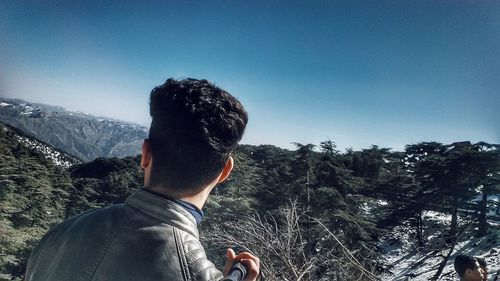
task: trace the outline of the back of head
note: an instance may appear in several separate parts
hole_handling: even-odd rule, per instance
[[[150,180],[150,186],[160,186],[178,194],[190,194],[197,193],[217,177],[226,163],[230,154],[241,139],[248,120],[248,115],[239,101],[228,93],[205,80],[188,79],[180,80],[169,79],[163,84],[153,89],[150,96],[150,113],[152,120],[149,136],[153,162]]]
[[[459,276],[461,278],[465,276],[465,273],[467,269],[475,270],[477,260],[474,257],[466,255],[457,255],[454,261],[454,266],[455,270]]]

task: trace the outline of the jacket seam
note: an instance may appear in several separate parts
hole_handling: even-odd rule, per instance
[[[176,228],[173,228],[173,231],[175,243],[177,250],[177,254],[179,259],[180,267],[183,278],[183,280],[187,280],[185,281],[191,280],[191,275],[190,277],[189,270],[187,261],[183,248],[183,243],[180,241],[181,239],[178,232]]]

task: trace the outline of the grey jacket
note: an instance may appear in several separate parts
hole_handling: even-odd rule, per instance
[[[223,278],[222,273],[215,268],[214,264],[207,259],[205,251],[199,241],[199,235],[194,217],[186,210],[176,203],[143,190],[138,190],[122,204],[87,212],[56,225],[45,235],[34,250],[30,258],[25,277],[25,281],[51,280],[55,281],[154,280],[219,280]]]

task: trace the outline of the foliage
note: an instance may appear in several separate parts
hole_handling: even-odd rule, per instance
[[[201,232],[207,245],[207,255],[222,266],[225,247],[233,246],[254,251],[262,259],[262,266],[267,280],[343,280],[356,279],[369,280],[383,269],[377,245],[379,235],[399,224],[409,222],[415,228],[415,237],[421,247],[426,247],[421,230],[424,211],[449,212],[457,221],[459,217],[470,217],[478,227],[478,236],[488,232],[488,211],[494,203],[487,198],[500,192],[500,168],[499,145],[464,142],[449,144],[430,142],[408,145],[404,152],[393,152],[389,149],[376,146],[359,151],[349,150],[343,153],[337,150],[334,141],[328,140],[318,145],[295,143],[297,150],[291,151],[268,145],[254,146],[241,144],[234,153],[235,168],[229,179],[215,188],[204,208],[205,217],[201,225]],[[115,158],[101,158],[66,169],[55,165],[41,154],[19,142],[14,133],[0,128],[0,280],[21,280],[32,248],[40,238],[52,225],[89,209],[120,203],[143,183],[139,157]],[[447,234],[452,238],[459,230],[452,220]]]
[[[61,182],[65,179],[57,177],[62,170],[55,166],[41,154],[22,145],[11,131],[0,129],[0,242],[0,279],[20,279],[23,275],[30,252],[35,243],[51,225],[62,220],[63,205],[60,204],[66,195],[66,191]]]
[[[342,280],[357,279],[376,280],[373,274],[365,269],[334,234],[318,221],[314,223],[315,232],[322,238],[316,240],[312,252],[309,248],[310,243],[306,240],[307,232],[306,227],[313,227],[303,224],[304,210],[300,210],[295,201],[278,208],[277,214],[263,217],[257,214],[243,216],[234,221],[228,221],[214,226],[206,235],[206,241],[215,245],[230,245],[246,251],[251,251],[261,259],[261,269],[263,277],[267,280],[320,280]]]
[[[89,209],[121,202],[134,190],[142,185],[142,173],[139,168],[139,158],[107,159],[80,165],[67,170],[55,165],[41,154],[20,142],[13,131],[0,128],[0,280],[21,280],[24,273],[31,250],[44,233],[53,225],[69,217]],[[91,171],[87,175],[80,171]],[[99,178],[95,178],[95,174],[99,174]]]

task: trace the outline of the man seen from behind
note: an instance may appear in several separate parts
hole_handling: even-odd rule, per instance
[[[48,280],[52,281],[157,280],[220,280],[224,276],[207,258],[199,239],[197,225],[203,217],[202,209],[212,189],[229,176],[234,164],[231,153],[241,139],[248,120],[247,114],[240,102],[228,93],[205,80],[188,79],[180,80],[169,79],[163,84],[153,89],[150,96],[150,113],[152,120],[148,138],[143,142],[141,164],[144,171],[144,187],[128,197],[124,203],[101,209],[89,211],[56,225],[41,240],[30,257],[25,278],[26,281]],[[229,269],[235,261],[239,261],[249,269],[245,281],[255,280],[259,272],[259,259],[247,252],[236,255],[230,248],[227,253],[227,262],[224,268],[224,275],[228,274]]]

